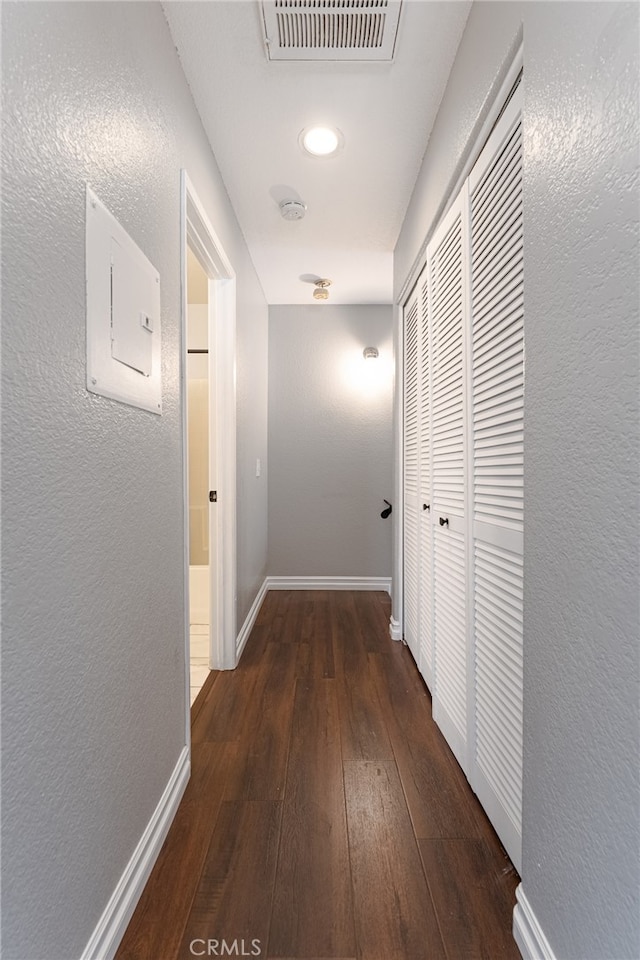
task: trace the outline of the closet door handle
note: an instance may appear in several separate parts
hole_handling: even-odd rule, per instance
[[[430,511],[430,504],[423,503],[422,507],[423,511]]]
[[[439,519],[439,523],[441,527],[447,526],[448,528],[449,524],[449,519],[447,518],[440,517]]]

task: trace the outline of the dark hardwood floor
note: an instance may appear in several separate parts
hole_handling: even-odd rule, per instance
[[[192,775],[175,820],[117,954],[117,960],[173,960],[203,956],[247,956],[283,960],[509,960],[521,956],[510,934],[518,877],[431,716],[431,700],[406,646],[389,640],[389,598],[380,592],[269,592],[236,671],[211,674],[192,708]]]

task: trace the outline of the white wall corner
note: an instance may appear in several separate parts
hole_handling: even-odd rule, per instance
[[[400,621],[392,616],[390,619],[390,624],[389,631],[391,638],[395,641],[402,641],[402,630]]]
[[[269,578],[265,578],[256,596],[244,622],[242,627],[237,636],[236,643],[236,663],[238,662],[249,637],[262,604],[269,588]]]
[[[551,948],[524,892],[521,883],[516,890],[517,903],[514,909],[513,920],[513,936],[524,960],[557,960]]]
[[[170,827],[190,776],[190,752],[188,747],[184,746],[161,798],[132,856],[115,888],[103,913],[81,956],[81,960],[112,960],[142,893]]]

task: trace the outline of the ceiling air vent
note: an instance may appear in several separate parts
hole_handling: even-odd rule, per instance
[[[267,55],[270,60],[358,61],[391,61],[393,57],[402,0],[262,0],[263,22]]]

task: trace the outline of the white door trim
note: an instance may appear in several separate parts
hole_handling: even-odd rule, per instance
[[[181,397],[183,476],[185,622],[186,710],[187,744],[190,738],[189,669],[189,528],[188,505],[186,380],[186,338],[187,292],[186,272],[187,244],[193,250],[209,277],[209,342],[215,353],[215,453],[213,459],[216,465],[218,502],[211,519],[212,546],[216,549],[216,563],[211,565],[216,581],[210,587],[217,593],[217,602],[211,607],[215,612],[216,623],[211,625],[212,641],[209,664],[214,669],[233,669],[236,664],[236,404],[235,396],[236,344],[236,280],[233,268],[185,169],[181,173]]]
[[[396,360],[394,384],[393,433],[394,493],[394,510],[392,514],[392,549],[393,553],[392,568],[392,610],[389,628],[391,639],[402,642],[404,631],[404,449],[404,305],[394,304],[394,353]]]

